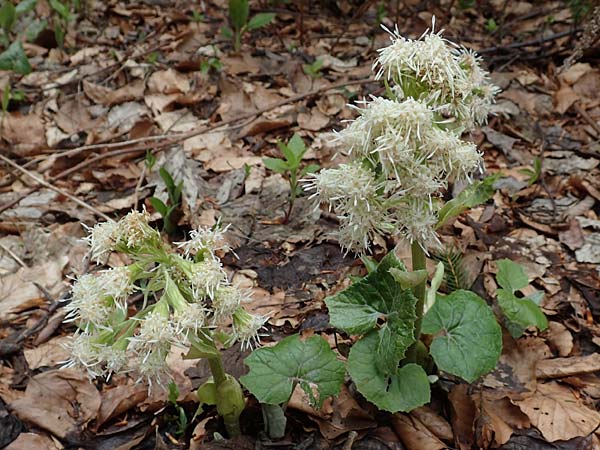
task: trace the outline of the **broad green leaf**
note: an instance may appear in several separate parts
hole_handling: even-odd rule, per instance
[[[416,364],[408,364],[400,368],[395,375],[384,375],[378,370],[376,350],[379,340],[377,332],[371,332],[353,345],[348,358],[348,371],[358,390],[365,398],[383,410],[393,412],[402,411],[406,412],[430,402],[430,390],[428,377],[422,367]]]
[[[200,405],[206,404],[207,405],[216,405],[217,401],[217,393],[215,385],[212,377],[211,377],[199,387],[197,391],[197,395],[200,403]]]
[[[175,186],[175,184],[174,180],[168,170],[163,167],[162,166],[159,170],[159,174],[165,184],[167,190],[173,190]]]
[[[230,28],[225,26],[221,28],[220,31],[223,37],[227,39],[232,39],[234,35],[233,30]]]
[[[19,15],[26,13],[33,10],[36,6],[37,0],[22,0],[20,1],[19,1],[16,7],[16,14]]]
[[[149,200],[152,206],[163,218],[167,216],[168,214],[168,208],[164,203],[163,201],[156,197],[151,197]]]
[[[50,6],[59,14],[61,18],[67,22],[71,21],[72,16],[70,12],[68,4],[64,4],[58,0],[49,0]]]
[[[456,217],[466,210],[473,207],[486,202],[492,197],[495,191],[493,185],[499,178],[502,174],[498,173],[476,182],[466,188],[455,198],[449,201],[440,209],[436,226],[437,229],[452,218]]]
[[[176,383],[173,381],[171,381],[168,386],[168,397],[169,401],[173,404],[177,404],[177,400],[179,396],[180,392],[178,387]]]
[[[189,334],[188,339],[191,345],[190,349],[183,359],[194,359],[215,357],[219,354],[219,350],[216,348],[215,344],[208,336],[208,334],[204,334],[204,332],[200,330],[196,335]]]
[[[259,13],[252,17],[248,23],[247,28],[249,30],[253,30],[264,26],[272,22],[275,17],[275,13]]]
[[[428,273],[427,270],[418,270],[410,272],[400,270],[395,268],[391,268],[390,273],[394,278],[400,285],[402,289],[410,289],[426,281],[428,277]]]
[[[416,319],[415,306],[417,301],[410,289],[403,289],[390,273],[390,269],[405,270],[403,265],[392,252],[384,257],[375,270],[343,291],[326,299],[326,304],[329,311],[331,324],[347,333],[356,335],[365,334],[376,328],[379,321],[384,322],[378,332],[379,342],[376,348],[378,367],[383,373],[392,373],[396,371],[399,363],[408,347],[414,342],[414,324]]]
[[[548,326],[548,321],[538,305],[541,301],[544,293],[537,291],[528,297],[520,298],[515,295],[516,292],[528,286],[528,278],[522,266],[508,259],[496,260],[498,271],[496,279],[501,288],[497,292],[497,297],[498,303],[508,321],[507,327],[513,337],[517,338],[521,336],[527,327],[535,326],[540,330],[545,330]]]
[[[496,279],[500,287],[513,293],[526,287],[529,283],[528,278],[523,268],[523,266],[508,259],[503,259],[495,262],[498,268]]]
[[[436,267],[436,271],[431,281],[431,286],[427,289],[425,303],[424,308],[424,312],[426,312],[432,307],[435,302],[438,290],[443,280],[444,276],[444,264],[440,261]]]
[[[16,18],[16,8],[9,0],[5,0],[0,8],[0,26],[8,35]]]
[[[288,402],[296,382],[307,394],[312,404],[320,407],[326,398],[338,393],[344,380],[345,371],[344,364],[338,360],[335,354],[324,339],[318,336],[310,337],[303,341],[296,334],[282,340],[273,347],[257,349],[246,358],[245,362],[250,370],[248,374],[241,377],[240,381],[260,402],[274,405]],[[313,387],[318,390],[318,398],[314,398]]]
[[[229,14],[231,22],[233,28],[237,30],[241,30],[246,24],[248,20],[249,11],[249,7],[248,0],[229,0]]]
[[[422,327],[423,333],[436,335],[430,347],[430,352],[439,369],[462,378],[469,382],[473,382],[481,376],[494,369],[501,353],[502,345],[502,333],[493,313],[485,301],[473,292],[464,290],[457,290],[449,295],[438,298],[433,306],[424,317]]]
[[[498,289],[497,294],[498,303],[509,323],[507,327],[514,338],[519,338],[527,327],[534,326],[541,330],[545,330],[548,326],[548,320],[540,308],[535,301],[537,294],[534,298],[529,297],[519,298],[509,291],[504,289]]]
[[[307,149],[304,142],[300,136],[296,132],[289,141],[287,145],[288,149],[293,153],[296,162],[300,162],[305,154]]]
[[[12,70],[18,73],[26,75],[30,73],[32,69],[20,41],[14,41],[9,47],[9,48],[0,54],[0,70]]]
[[[43,30],[45,30],[48,25],[46,19],[36,20],[30,23],[27,27],[25,31],[25,36],[27,41],[30,42],[35,40]]]
[[[266,157],[262,160],[265,167],[273,171],[284,175],[289,168],[289,166],[283,159]]]
[[[300,177],[302,177],[307,174],[316,172],[317,171],[321,168],[320,167],[318,164],[309,164],[303,168],[300,174]]]
[[[366,255],[362,255],[364,256],[361,256],[361,260],[365,266],[365,269],[366,267],[368,274],[377,270],[378,262],[372,257]]]

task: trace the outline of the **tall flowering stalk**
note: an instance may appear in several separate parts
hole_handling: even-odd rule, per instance
[[[180,253],[164,242],[159,233],[148,224],[149,215],[145,212],[133,211],[117,222],[106,222],[89,229],[87,240],[93,260],[100,263],[113,252],[125,253],[132,264],[80,276],[73,285],[70,303],[66,306],[67,312],[66,321],[76,323],[78,329],[70,345],[71,357],[65,367],[84,367],[91,377],[109,377],[114,373],[131,373],[151,387],[157,384],[163,386],[171,379],[166,359],[173,347],[191,348],[189,356],[206,358],[212,371],[217,401],[217,410],[223,416],[230,436],[239,434],[239,416],[245,403],[240,384],[224,371],[217,342],[229,345],[240,341],[243,347],[259,345],[259,333],[266,321],[265,317],[253,315],[245,310],[243,304],[248,295],[229,283],[216,252],[229,250],[223,236],[223,230],[218,226],[213,229],[202,228],[192,231],[190,240],[177,244]],[[133,293],[140,293],[142,305],[138,310],[129,302]]]
[[[337,213],[340,221],[339,242],[347,250],[363,254],[369,251],[371,244],[377,237],[393,236],[408,240],[412,245],[413,271],[425,269],[427,250],[440,244],[436,231],[438,225],[438,213],[443,205],[442,196],[449,183],[459,180],[470,182],[472,175],[483,170],[482,156],[475,144],[462,139],[461,135],[486,121],[497,88],[490,84],[488,74],[481,66],[477,55],[442,38],[441,32],[428,31],[416,40],[401,37],[397,29],[391,33],[391,45],[380,50],[374,65],[377,77],[385,82],[387,97],[372,97],[355,107],[360,115],[336,135],[350,161],[335,168],[323,170],[306,181],[305,187]],[[419,339],[425,294],[425,280],[413,288],[418,301],[415,337]]]

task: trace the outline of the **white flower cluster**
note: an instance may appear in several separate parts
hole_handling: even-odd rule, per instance
[[[440,114],[460,127],[470,129],[486,122],[494,96],[499,90],[489,82],[489,75],[480,65],[481,60],[474,52],[464,49],[441,37],[441,33],[427,32],[418,40],[403,38],[396,28],[394,32],[387,30],[391,35],[392,44],[379,50],[379,56],[374,65],[378,70],[376,74],[377,78],[385,77],[398,100],[413,98],[423,101],[429,105],[434,105]]]
[[[170,377],[166,359],[173,346],[189,346],[192,335],[207,337],[212,340],[212,333],[218,327],[230,327],[230,340],[240,342],[243,347],[259,344],[259,333],[268,318],[248,313],[242,306],[249,296],[230,283],[215,250],[228,250],[221,227],[194,230],[189,241],[178,243],[186,254],[178,255],[160,239],[160,234],[149,225],[147,213],[132,212],[118,222],[101,223],[89,230],[88,242],[94,258],[106,257],[113,250],[124,252],[135,262],[129,266],[120,267],[80,276],[74,283],[65,321],[76,323],[79,328],[70,345],[71,357],[65,367],[85,367],[91,377],[109,377],[116,372],[132,372],[150,383],[162,384]],[[144,300],[141,310],[134,314],[126,302],[135,291],[142,292]]]
[[[396,33],[392,35],[392,45],[381,50],[376,64],[379,68],[378,76],[385,76],[390,83],[392,99],[374,97],[355,108],[360,115],[336,136],[351,161],[336,168],[326,169],[306,180],[305,187],[337,213],[340,221],[340,242],[344,248],[362,253],[368,250],[370,244],[377,236],[394,235],[416,242],[424,249],[439,242],[435,230],[441,195],[451,181],[460,180],[471,181],[471,175],[483,167],[482,157],[475,144],[462,140],[460,136],[463,130],[486,120],[495,89],[487,80],[487,73],[480,68],[478,58],[472,53],[458,48],[431,31],[419,40],[404,39]]]

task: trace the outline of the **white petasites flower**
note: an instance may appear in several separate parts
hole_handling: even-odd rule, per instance
[[[397,29],[392,32],[387,30],[391,36],[392,44],[379,50],[379,56],[374,66],[378,68],[376,78],[385,77],[391,84],[392,90],[399,100],[409,98],[422,99],[460,126],[466,129],[470,129],[485,122],[489,113],[493,98],[499,89],[490,84],[488,73],[481,66],[481,61],[474,52],[464,49],[441,37],[441,32],[427,31],[417,41],[400,36]]]
[[[235,286],[227,285],[219,288],[216,292],[212,301],[213,323],[218,324],[231,318],[235,311],[239,308],[241,304],[249,300],[250,298],[247,292],[244,291]]]
[[[227,278],[220,261],[215,258],[209,257],[201,261],[190,265],[188,275],[192,290],[195,299],[200,299],[208,296],[212,298],[215,292],[219,287],[227,282]]]
[[[189,329],[195,333],[200,329],[206,325],[206,322],[208,310],[200,303],[189,303],[186,308],[176,311],[173,315],[173,321],[177,330],[184,333]]]
[[[108,328],[109,317],[114,310],[114,305],[111,299],[103,294],[102,287],[97,276],[92,274],[86,274],[79,277],[72,287],[71,296],[71,301],[67,304],[65,308],[67,312],[65,322],[78,321],[82,322],[84,329],[88,329],[91,324],[99,328]]]
[[[97,281],[100,286],[99,295],[112,298],[115,303],[123,309],[126,309],[126,305],[125,300],[133,293],[135,286],[132,280],[132,275],[129,267],[125,266],[121,266],[105,270],[100,272]]]
[[[230,249],[229,245],[226,240],[224,234],[230,226],[230,224],[223,228],[218,224],[211,228],[207,227],[199,227],[198,229],[190,231],[190,240],[176,243],[178,247],[182,249],[186,255],[195,254],[202,251],[207,251],[212,254],[218,250],[229,251]]]
[[[118,222],[118,229],[117,244],[124,246],[128,249],[132,249],[140,247],[152,240],[160,240],[160,234],[148,224],[150,217],[149,213],[145,209],[141,212],[133,210],[129,213]]]
[[[140,326],[136,334],[129,339],[130,343],[129,349],[133,356],[130,361],[131,368],[140,375],[140,379],[144,379],[148,381],[151,386],[154,382],[161,384],[168,375],[169,369],[166,362],[166,358],[172,346],[182,344],[186,337],[175,326],[175,321],[170,320],[167,310],[156,310],[150,312],[142,319],[140,319]]]
[[[115,249],[118,237],[118,226],[117,222],[111,221],[99,223],[92,227],[83,224],[84,228],[88,231],[88,236],[83,239],[90,247],[91,259],[97,263],[101,263],[103,259]]]
[[[406,198],[403,206],[397,208],[396,215],[399,225],[398,234],[405,239],[412,243],[416,242],[427,252],[429,248],[439,247],[440,241],[435,231],[435,226],[437,222],[437,214],[426,199],[412,198]]]
[[[87,333],[79,333],[72,336],[65,346],[70,351],[70,358],[66,361],[62,361],[62,368],[84,367],[90,378],[96,378],[104,373],[102,366],[103,359],[101,356],[103,346],[94,342],[94,336]]]
[[[268,318],[264,316],[251,314],[241,307],[240,307],[233,313],[233,325],[235,337],[241,344],[242,350],[260,346],[260,330],[264,328],[264,324],[267,322]]]

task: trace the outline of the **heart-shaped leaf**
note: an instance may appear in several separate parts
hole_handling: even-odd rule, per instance
[[[354,344],[350,352],[348,360],[348,371],[358,390],[365,398],[383,410],[393,412],[402,411],[406,412],[430,402],[430,390],[428,377],[422,367],[416,364],[408,364],[402,367],[394,374],[385,374],[377,369],[377,347],[380,340],[377,332],[373,331]]]
[[[337,394],[344,380],[345,371],[344,364],[338,360],[335,353],[331,350],[327,341],[318,336],[312,336],[303,341],[296,334],[282,340],[273,347],[257,349],[244,360],[250,369],[248,374],[241,377],[240,381],[260,402],[273,405],[286,403],[289,399],[295,385],[299,384],[309,397],[312,404],[319,408],[327,397]],[[318,398],[314,397],[313,386],[318,391]]]
[[[502,332],[492,311],[482,298],[470,291],[458,290],[448,295],[439,297],[423,319],[422,332],[429,334],[437,334],[430,347],[430,352],[439,369],[462,378],[469,382],[473,382],[481,376],[494,369],[501,353],[502,345]]]
[[[376,349],[378,369],[385,373],[394,373],[407,348],[414,342],[414,325],[416,318],[415,308],[416,299],[410,289],[403,289],[390,272],[392,268],[401,271],[406,271],[403,265],[391,251],[379,264],[375,270],[340,293],[326,299],[326,303],[329,310],[331,324],[349,334],[359,335],[367,333],[377,328],[378,343]]]

